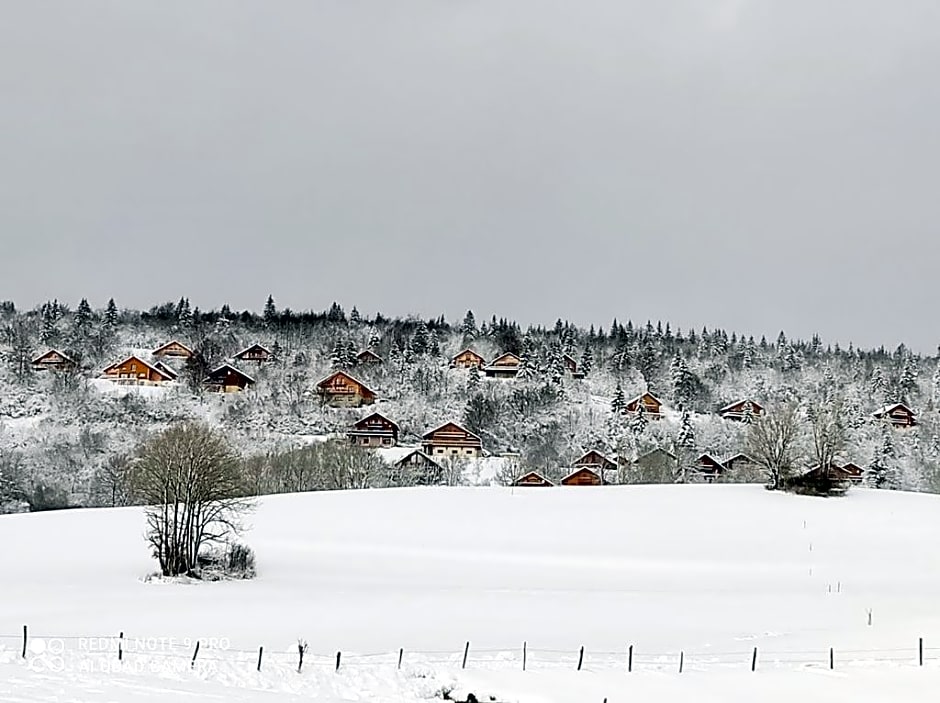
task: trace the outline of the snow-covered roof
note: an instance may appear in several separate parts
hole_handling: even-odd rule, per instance
[[[163,351],[175,345],[181,348],[190,354],[193,354],[193,350],[176,339],[172,339],[151,352],[154,355],[159,355]]]
[[[272,352],[261,344],[255,343],[238,352],[234,356],[235,358],[239,358],[244,355],[251,351],[256,350],[262,351],[270,355]]]
[[[209,372],[208,376],[210,377],[226,369],[230,370],[241,376],[251,383],[255,383],[255,379],[239,369],[235,367],[230,363],[224,362]]]
[[[349,380],[359,385],[364,390],[374,395],[375,395],[375,392],[365,384],[345,371],[340,370],[334,372],[317,383],[317,388],[322,388],[328,385],[330,381],[338,376],[344,376]]]
[[[371,413],[362,418],[354,423],[353,426],[355,428],[373,418],[377,417],[393,426],[396,431],[399,430],[398,424],[388,418],[384,415],[378,412],[371,412]]]
[[[46,357],[55,354],[59,355],[62,359],[70,363],[75,364],[76,362],[66,354],[58,349],[52,348],[44,352],[36,358],[32,360],[31,364],[36,364],[42,361]]]
[[[586,466],[579,467],[575,468],[561,479],[562,483],[570,478],[571,478],[580,473],[586,472],[590,473],[600,480],[600,474],[592,469]]]
[[[110,365],[103,370],[106,375],[111,370],[116,368],[130,361],[135,361],[141,363],[141,364],[171,381],[174,380],[169,373],[142,359],[136,355],[131,355],[118,362]]]
[[[916,413],[904,403],[899,402],[888,405],[886,405],[873,413],[875,417],[879,417],[883,415],[888,414],[897,409],[903,409],[911,415],[915,415]]]
[[[727,412],[733,409],[737,406],[743,404],[750,403],[754,407],[759,409],[763,407],[757,402],[747,398],[743,399],[739,399],[732,402],[719,409],[717,413],[722,413]]]
[[[480,359],[484,361],[484,357],[470,348],[466,348],[451,357],[451,361],[453,361],[465,354],[471,354]]]
[[[468,435],[477,439],[482,442],[482,438],[478,435],[467,430],[456,422],[449,421],[429,431],[422,436],[423,439],[428,439],[435,433],[451,425],[464,432]]]
[[[397,447],[380,448],[375,450],[377,455],[381,458],[388,464],[393,466],[401,462],[417,452],[421,454],[433,462],[433,458],[429,457],[422,451],[420,447],[410,446],[399,446]]]

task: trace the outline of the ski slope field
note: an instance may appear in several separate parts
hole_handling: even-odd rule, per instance
[[[451,697],[524,703],[616,701],[776,701],[833,696],[858,701],[931,701],[940,683],[940,497],[856,489],[842,499],[818,499],[766,492],[762,487],[697,485],[547,489],[427,488],[313,493],[262,498],[251,517],[246,540],[257,552],[259,575],[253,581],[213,583],[145,581],[155,568],[143,539],[144,519],[137,508],[0,516],[0,701],[300,700],[413,702]],[[298,674],[297,638],[309,644],[302,671]],[[627,673],[629,646],[633,646],[633,672]],[[28,627],[25,659],[22,655],[24,624]],[[756,673],[751,671],[754,647],[758,650]]]

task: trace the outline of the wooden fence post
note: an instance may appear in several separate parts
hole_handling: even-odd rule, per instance
[[[470,644],[470,641],[467,641],[465,645],[462,664],[462,669],[466,668]]]
[[[577,670],[580,671],[582,668],[584,653],[584,647],[582,646],[581,645],[579,653],[579,657],[577,666]]]
[[[27,647],[28,635],[28,630],[27,625],[23,625],[23,639],[22,654],[22,658],[26,658]]]
[[[298,650],[299,658],[298,669],[298,673],[301,673],[303,663],[304,655],[307,649],[307,643],[302,640],[298,640]]]
[[[123,658],[123,641],[124,635],[123,631],[119,633],[118,654],[118,658],[121,662]]]
[[[680,651],[679,670],[680,675],[683,671],[684,665],[684,651]]]
[[[527,643],[528,642],[524,641],[523,646],[522,670],[525,671],[527,666]]]
[[[634,646],[631,644],[628,649],[628,673],[631,673],[633,668],[633,654]]]
[[[199,640],[197,640],[192,659],[191,664],[191,668],[193,668],[197,657],[199,652],[200,644]]]
[[[336,658],[336,662],[335,671],[339,671],[341,662],[341,651],[337,651]]]
[[[751,668],[752,672],[756,671],[757,660],[758,652],[758,648],[755,646],[753,650]]]
[[[263,650],[263,646],[260,646],[259,649],[257,665],[257,671],[260,672],[261,670],[262,662]]]
[[[919,638],[918,646],[919,662],[919,666],[923,666],[924,656],[923,637]]]
[[[829,656],[830,664],[830,670],[834,670],[834,648],[831,647],[830,650],[830,658]]]
[[[403,648],[400,648],[399,652],[398,663],[398,669],[400,670],[402,665],[403,655]]]

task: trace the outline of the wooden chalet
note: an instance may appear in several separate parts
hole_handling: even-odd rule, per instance
[[[246,348],[234,355],[234,359],[245,362],[253,362],[261,364],[271,361],[273,357],[273,353],[265,347],[256,343]]]
[[[522,365],[522,361],[520,357],[510,352],[506,352],[495,359],[488,365],[483,368],[485,376],[492,378],[515,378],[519,371]]]
[[[693,476],[701,478],[708,482],[712,482],[723,474],[728,469],[723,463],[706,453],[699,456],[690,467],[690,471]]]
[[[755,468],[759,466],[758,462],[749,456],[743,453],[738,453],[723,460],[722,463],[729,471],[737,471],[749,468]]]
[[[454,368],[468,369],[471,368],[482,368],[485,364],[485,358],[471,349],[466,349],[451,358],[450,366]]]
[[[578,361],[568,354],[564,354],[563,359],[566,371],[573,379],[582,379],[585,377],[585,373],[579,370]]]
[[[662,418],[661,410],[663,403],[649,392],[645,392],[628,402],[624,411],[627,414],[635,414],[639,412],[641,407],[646,417],[657,420]]]
[[[77,362],[64,353],[56,349],[51,349],[32,360],[33,369],[38,371],[49,370],[69,370],[77,367]]]
[[[360,365],[380,365],[384,363],[384,359],[379,355],[370,349],[366,349],[358,352],[356,356],[356,362]]]
[[[443,479],[444,471],[443,467],[430,456],[418,448],[412,448],[400,458],[394,460],[388,476],[390,482],[394,485],[439,485]]]
[[[214,392],[229,393],[243,391],[247,389],[255,383],[254,379],[230,364],[224,363],[211,371],[203,382],[207,389]]]
[[[176,380],[179,376],[179,372],[175,368],[171,367],[168,363],[160,359],[153,361],[154,367],[170,376],[172,380]]]
[[[157,385],[175,380],[170,374],[143,360],[136,356],[131,356],[106,368],[103,372],[103,377],[123,385]]]
[[[858,483],[862,481],[864,474],[864,470],[860,467],[852,463],[841,465],[836,462],[832,462],[829,467],[828,473],[830,478],[835,481],[840,481]],[[819,476],[822,470],[822,466],[816,465],[803,473],[803,478],[813,478]]]
[[[399,432],[399,426],[378,412],[374,412],[355,423],[347,433],[351,444],[362,447],[394,447],[398,444]]]
[[[164,357],[185,360],[194,357],[194,351],[176,340],[172,340],[153,351],[152,356],[159,358]]]
[[[483,454],[482,438],[453,422],[449,422],[425,434],[422,439],[422,447],[425,453],[433,457],[446,456],[477,457]]]
[[[664,483],[673,481],[679,465],[677,456],[662,448],[657,448],[642,455],[623,467],[626,472],[639,482],[656,483]]]
[[[875,419],[887,422],[896,427],[909,427],[916,424],[916,415],[913,410],[903,403],[896,403],[884,406],[872,415]]]
[[[319,382],[316,387],[317,391],[324,403],[333,407],[359,407],[373,404],[376,399],[376,393],[344,371],[337,371]]]
[[[566,486],[595,486],[602,485],[603,481],[599,472],[587,467],[582,467],[575,469],[561,480],[561,485]]]
[[[617,463],[613,461],[597,450],[592,449],[573,462],[572,467],[577,468],[587,467],[597,470],[616,470],[618,467]]]
[[[721,418],[736,421],[746,421],[754,418],[763,416],[765,412],[764,407],[755,401],[748,399],[742,399],[731,403],[718,410],[717,413]]]
[[[513,486],[524,487],[553,487],[555,484],[551,481],[536,471],[530,471],[515,479],[512,484]]]

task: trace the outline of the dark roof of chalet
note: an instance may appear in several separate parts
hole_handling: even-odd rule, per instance
[[[46,357],[52,354],[58,354],[64,360],[75,365],[77,362],[66,354],[58,349],[52,348],[44,352],[36,358],[32,360],[31,364],[36,364],[43,360]]]
[[[338,376],[343,376],[362,387],[366,391],[371,394],[376,395],[376,393],[362,382],[347,372],[339,369],[323,379],[316,384],[316,385],[319,390],[328,385],[331,380]]]
[[[571,472],[564,476],[561,480],[563,482],[568,479],[580,473],[587,472],[593,475],[599,480],[601,480],[600,474],[589,467],[585,466],[573,468]]]
[[[383,357],[382,357],[371,349],[363,349],[356,354],[357,359],[369,356],[373,357],[381,361],[384,361]]]
[[[590,449],[575,460],[574,465],[576,465],[582,460],[592,454],[596,454],[606,463],[616,465],[616,462],[612,460],[603,452],[597,449]]]
[[[156,372],[168,380],[172,381],[174,379],[169,373],[146,361],[135,355],[131,355],[118,362],[112,364],[105,368],[104,373],[106,373],[112,369],[120,366],[130,361],[135,361]]]
[[[886,414],[888,414],[898,409],[903,409],[912,416],[917,414],[908,406],[902,402],[898,402],[892,404],[886,405],[873,413],[874,417],[880,417]]]
[[[484,361],[486,360],[482,355],[470,348],[466,348],[451,357],[452,361],[465,354],[469,353]]]
[[[722,463],[726,465],[739,460],[745,460],[750,463],[758,463],[753,458],[742,452],[740,452],[724,459]]]
[[[493,366],[499,361],[510,357],[514,359],[521,365],[523,359],[518,355],[512,352],[504,352],[492,360],[488,366],[488,368]],[[505,366],[498,366],[495,368],[505,368]]]
[[[372,412],[354,423],[352,427],[356,428],[374,418],[377,417],[392,425],[395,430],[399,431],[399,425],[379,412]]]
[[[628,401],[627,402],[627,406],[641,401],[644,397],[648,396],[654,400],[657,403],[661,405],[664,403],[649,391],[645,391],[639,395]]]
[[[179,376],[179,372],[173,367],[161,359],[153,362],[153,366],[171,375],[174,379]]]
[[[255,350],[262,351],[270,355],[272,353],[269,349],[258,343],[255,343],[243,349],[235,354],[233,358],[239,358],[248,353]]]
[[[193,350],[186,345],[176,339],[172,339],[151,352],[154,355],[158,355],[164,350],[174,345],[176,345],[180,347],[191,354],[194,354]]]
[[[219,373],[227,369],[242,377],[251,384],[255,383],[255,379],[239,369],[228,363],[223,363],[208,372],[207,378],[210,378]]]
[[[517,484],[528,477],[535,477],[551,485],[555,485],[553,481],[549,479],[539,472],[535,470],[531,470],[521,475],[514,479],[513,484]]]
[[[712,462],[722,468],[726,468],[723,462],[722,462],[716,458],[711,454],[707,453],[702,453],[696,460],[696,464],[699,466],[704,466],[708,461]]]
[[[744,399],[739,399],[732,402],[719,409],[718,413],[726,412],[732,410],[736,406],[749,403],[756,408],[763,409],[763,406],[759,403],[755,401],[748,398],[742,398]]]
[[[411,448],[405,455],[393,462],[393,466],[398,466],[404,463],[409,459],[416,454],[422,457],[427,461],[437,467],[442,468],[440,464],[420,448]]]
[[[451,425],[482,442],[482,438],[478,435],[467,430],[456,422],[450,421],[439,426],[422,435],[422,439],[429,439],[434,434],[440,430]]]

